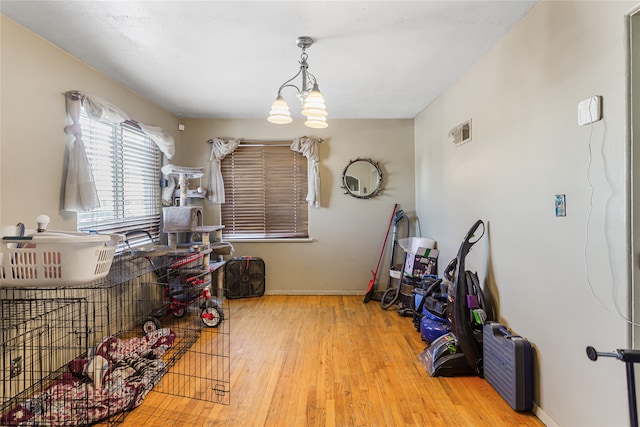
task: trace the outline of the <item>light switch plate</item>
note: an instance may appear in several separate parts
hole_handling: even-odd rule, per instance
[[[582,101],[578,105],[578,125],[583,125],[591,123],[600,120],[602,117],[602,96],[592,96]]]
[[[565,197],[564,193],[559,195],[555,195],[555,216],[558,217],[562,217],[566,216],[566,204]]]

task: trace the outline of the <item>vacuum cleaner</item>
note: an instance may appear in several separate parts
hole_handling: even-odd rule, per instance
[[[420,358],[428,372],[430,376],[446,376],[483,375],[482,325],[486,321],[485,300],[476,273],[465,270],[465,258],[475,243],[481,239],[485,232],[485,227],[482,220],[477,220],[466,234],[457,254],[445,270],[444,275],[449,282],[447,320],[450,332],[437,338],[431,345],[420,354]],[[483,231],[476,237],[476,233],[481,226]]]
[[[395,259],[398,243],[397,233],[399,224],[404,220],[406,227],[406,237],[409,238],[410,228],[409,219],[402,209],[394,211],[393,225],[390,272],[396,268]],[[400,294],[401,283],[396,286],[393,285],[391,275],[390,275],[387,289],[382,295],[380,299],[381,307],[386,310],[397,302]],[[403,261],[401,269],[405,266]]]
[[[448,296],[447,291],[448,287],[443,280],[435,275],[426,275],[421,282],[421,287],[413,289],[415,310],[414,315],[414,326],[420,332],[422,340],[428,343],[431,343],[441,336],[447,334],[450,330],[447,321],[447,300]]]

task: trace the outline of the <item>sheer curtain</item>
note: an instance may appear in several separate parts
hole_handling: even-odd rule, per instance
[[[308,160],[308,190],[306,200],[310,206],[320,207],[320,187],[319,164],[318,140],[304,136],[294,138],[290,147],[292,151],[302,153]],[[210,172],[209,193],[208,197],[210,201],[218,203],[225,203],[224,184],[222,174],[220,168],[220,161],[227,155],[233,152],[240,144],[242,140],[227,140],[216,138],[209,141],[212,146],[210,157]]]
[[[82,133],[79,121],[81,107],[80,98],[68,91],[65,95],[66,99],[66,108],[68,116],[72,119],[72,124],[65,127],[65,132],[73,138],[72,144],[69,151],[68,156],[67,174],[65,184],[64,204],[63,208],[66,210],[89,210],[100,206],[93,175],[87,157],[84,143],[82,139]]]
[[[64,204],[63,209],[70,211],[86,211],[100,206],[94,179],[86,153],[79,120],[81,109],[84,108],[86,114],[95,119],[113,123],[118,123],[131,120],[125,112],[99,97],[78,91],[67,91],[65,97],[66,111],[72,123],[65,127],[65,132],[73,138],[68,157],[68,165],[65,185]],[[161,128],[137,123],[141,130],[151,138],[165,156],[170,159],[175,155],[175,143],[172,137]]]
[[[309,205],[317,208],[320,207],[320,185],[319,164],[318,141],[315,139],[311,138],[305,136],[305,137],[295,137],[290,147],[292,151],[298,152],[304,155],[308,160],[308,191],[306,199]]]

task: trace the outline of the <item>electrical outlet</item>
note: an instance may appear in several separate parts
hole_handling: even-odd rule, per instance
[[[602,96],[592,96],[585,100],[581,101],[578,105],[578,125],[584,125],[600,120],[602,117]]]

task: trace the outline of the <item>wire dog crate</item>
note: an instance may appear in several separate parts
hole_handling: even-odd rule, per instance
[[[119,424],[132,409],[142,404],[147,393],[161,393],[227,405],[230,401],[230,315],[228,302],[213,297],[210,287],[212,272],[202,262],[202,258],[188,254],[175,254],[147,259],[124,253],[115,257],[108,275],[93,282],[70,286],[16,287],[0,284],[0,307],[3,313],[0,328],[1,363],[0,380],[0,425],[76,426],[99,423],[109,425]],[[147,327],[151,318],[155,328]],[[180,297],[185,292],[189,298]]]
[[[62,298],[33,300],[25,299],[1,300],[2,316],[1,336],[2,340],[2,364],[4,368],[0,374],[2,386],[0,395],[3,410],[26,398],[28,403],[17,410],[25,412],[28,405],[32,413],[39,410],[34,406],[45,407],[46,403],[44,389],[64,372],[64,367],[68,361],[86,352],[88,344],[88,313],[86,300]],[[4,417],[0,425],[9,424]],[[75,401],[82,396],[69,397]],[[75,409],[80,405],[71,404]],[[81,414],[76,414],[76,418],[81,418]]]

